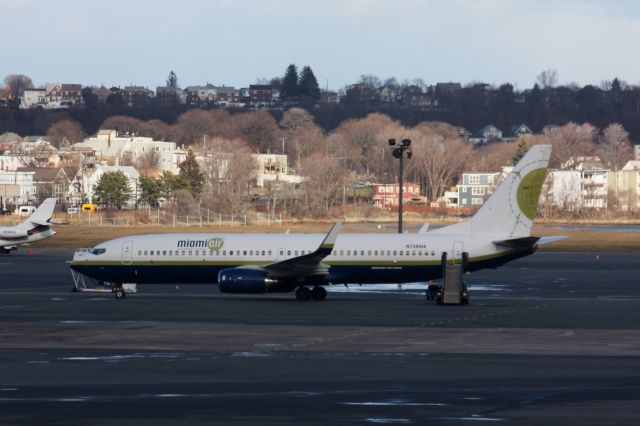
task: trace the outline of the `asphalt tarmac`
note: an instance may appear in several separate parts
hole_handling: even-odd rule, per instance
[[[424,424],[465,425],[480,422],[511,424],[639,425],[640,419],[640,258],[637,254],[539,253],[494,271],[480,271],[468,277],[472,287],[470,306],[440,306],[425,300],[422,285],[335,287],[324,302],[297,302],[291,294],[234,296],[219,294],[215,285],[138,286],[139,292],[117,301],[109,294],[71,293],[72,280],[66,263],[72,252],[37,250],[30,256],[26,251],[0,257],[0,424],[154,425],[195,424],[243,425]]]

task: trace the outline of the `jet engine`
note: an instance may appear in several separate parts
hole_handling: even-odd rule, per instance
[[[27,231],[13,229],[9,228],[4,228],[6,229],[0,229],[0,238],[13,239],[24,238],[28,237],[28,235]]]
[[[222,293],[242,293],[246,294],[251,293],[280,292],[291,292],[295,287],[295,283],[269,276],[268,272],[259,269],[239,268],[230,268],[219,271],[218,278],[219,288]]]

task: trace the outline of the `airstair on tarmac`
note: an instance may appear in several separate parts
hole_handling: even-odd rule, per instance
[[[456,253],[454,253],[453,259],[447,260],[447,252],[442,252],[443,283],[442,287],[437,299],[437,304],[453,305],[468,304],[469,300],[468,288],[466,283],[463,278],[466,266],[468,262],[468,253],[462,252],[460,257],[456,258]]]

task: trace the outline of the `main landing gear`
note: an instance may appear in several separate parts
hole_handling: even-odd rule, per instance
[[[308,287],[302,286],[298,287],[295,293],[296,299],[300,301],[308,301],[312,299],[318,301],[325,300],[327,296],[327,292],[325,288],[321,286],[314,286],[313,289],[309,289]]]
[[[116,299],[123,299],[126,297],[126,293],[121,283],[120,285],[115,285],[112,290]]]

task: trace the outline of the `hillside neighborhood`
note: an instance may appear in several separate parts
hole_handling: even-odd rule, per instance
[[[146,207],[141,182],[142,175],[159,177],[166,173],[177,175],[191,150],[205,176],[214,175],[215,179],[207,179],[203,193],[210,192],[215,185],[233,185],[230,167],[233,154],[194,146],[187,148],[170,141],[162,141],[147,137],[119,133],[112,129],[100,129],[96,135],[74,144],[63,138],[59,139],[46,136],[20,136],[8,133],[0,135],[0,196],[2,200],[2,210],[10,212],[20,205],[36,205],[47,197],[53,196],[58,198],[63,209],[75,212],[83,203],[102,204],[94,191],[102,176],[107,173],[120,172],[126,177],[130,191],[122,208]],[[598,156],[574,156],[549,173],[543,190],[542,207],[547,213],[570,212],[574,214],[606,210],[635,213],[640,210],[640,146],[635,146],[634,160],[630,160],[619,170],[608,168]],[[503,168],[489,172],[462,171],[456,185],[447,189],[441,197],[429,199],[419,182],[404,182],[403,201],[409,210],[428,212],[468,213],[480,207],[511,168],[505,163]],[[244,195],[251,203],[246,205],[246,209],[262,209],[276,190],[279,198],[304,196],[299,186],[309,177],[295,173],[286,154],[252,153],[249,165],[250,182]],[[379,182],[367,180],[370,176],[352,174],[342,187],[344,204],[362,204],[381,209],[395,210],[399,203],[399,186],[397,181]],[[505,143],[499,130],[494,126],[487,126],[483,137],[495,143]],[[518,125],[506,140],[521,140],[531,134],[526,125]],[[471,138],[465,138],[466,143],[472,145],[480,142]],[[465,135],[464,129],[459,129],[461,136]],[[286,192],[285,186],[293,189]]]

